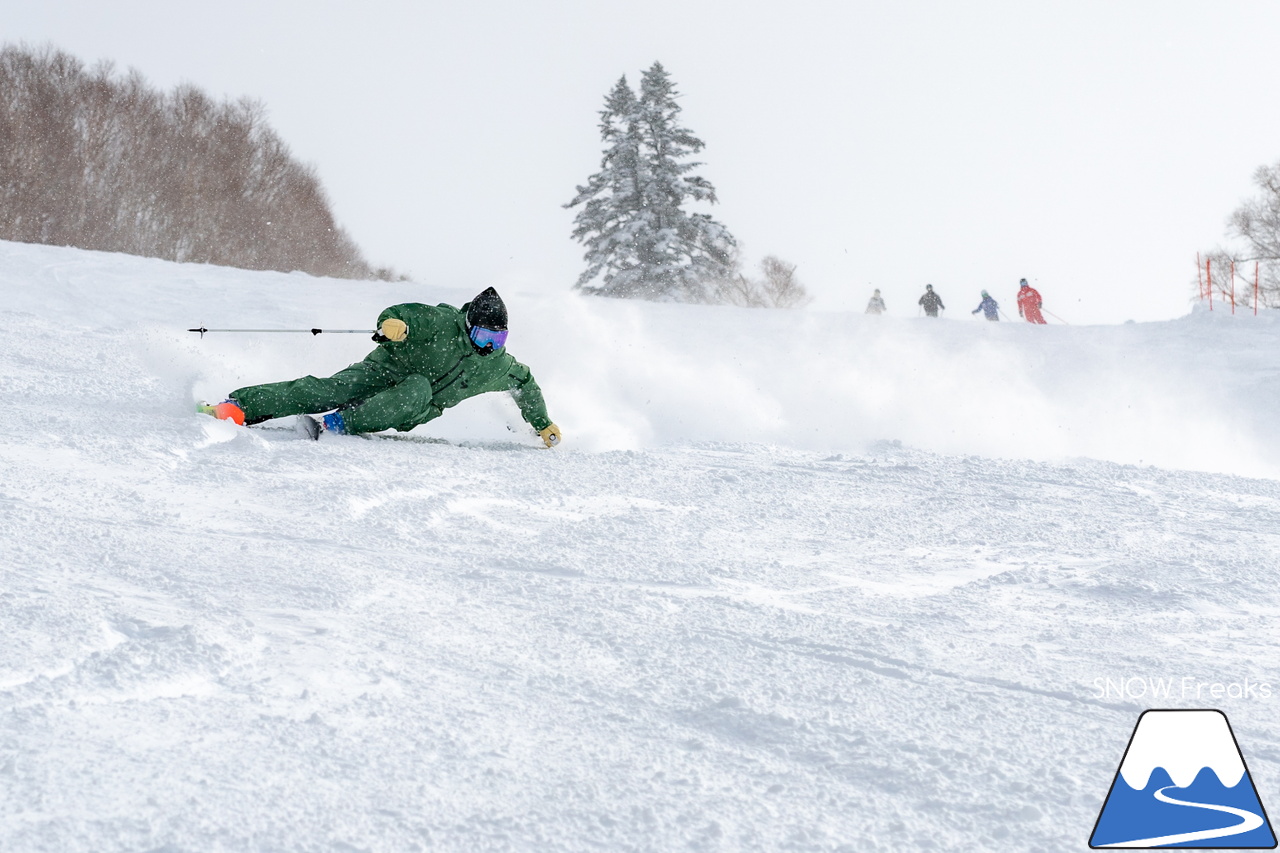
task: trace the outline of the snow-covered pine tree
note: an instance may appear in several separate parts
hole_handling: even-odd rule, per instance
[[[587,267],[575,285],[587,292],[614,297],[700,302],[715,299],[714,282],[732,274],[734,239],[725,227],[706,214],[686,212],[683,207],[686,201],[716,202],[715,189],[707,179],[689,173],[702,164],[687,159],[704,148],[704,143],[679,124],[678,93],[661,63],[656,63],[642,75],[640,98],[636,98],[623,77],[614,87],[601,114],[601,134],[607,146],[601,168],[566,207],[583,206],[575,220],[573,236],[587,247]]]
[[[588,265],[575,286],[580,288],[613,296],[628,297],[639,295],[633,290],[639,265],[635,232],[640,226],[635,215],[640,208],[639,181],[640,138],[638,101],[623,75],[608,95],[601,115],[600,130],[602,139],[607,145],[603,155],[600,171],[590,177],[586,185],[577,187],[577,195],[566,207],[583,206],[576,217],[573,237],[588,247],[584,257]],[[586,287],[602,273],[604,285],[601,289]]]

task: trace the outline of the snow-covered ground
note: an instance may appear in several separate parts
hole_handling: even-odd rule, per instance
[[[407,435],[298,441],[288,429],[243,429],[193,413],[192,404],[249,383],[332,373],[372,348],[364,335],[191,335],[188,326],[371,328],[380,308],[399,301],[463,302],[473,294],[424,285],[338,282],[0,242],[0,848],[6,851],[793,850],[1083,850],[1139,712],[1148,707],[1219,707],[1228,714],[1264,805],[1280,808],[1280,444],[1280,318],[1198,312],[1168,323],[1039,328],[971,319],[964,294],[942,292],[958,319],[887,317],[622,303],[577,297],[510,294],[513,354],[535,370],[566,442],[545,451],[504,397],[477,398]],[[1169,698],[1133,695],[1151,677],[1176,682]]]

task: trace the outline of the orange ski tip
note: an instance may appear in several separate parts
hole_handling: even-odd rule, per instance
[[[238,425],[244,425],[245,421],[244,412],[239,406],[229,401],[217,404],[214,408],[214,416],[219,419],[231,420]]]

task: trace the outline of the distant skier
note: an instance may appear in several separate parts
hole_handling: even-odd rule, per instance
[[[982,299],[979,306],[970,313],[976,314],[981,310],[984,314],[987,321],[999,321],[999,308],[998,304],[994,299],[990,297],[987,291],[983,290],[981,294]]]
[[[932,284],[926,284],[926,291],[917,303],[922,306],[926,315],[930,317],[938,317],[938,313],[939,309],[945,310],[945,306],[941,299],[933,289]]]
[[[1020,288],[1017,299],[1019,315],[1025,318],[1027,322],[1037,324],[1047,324],[1041,313],[1042,303],[1041,295],[1028,284],[1027,280],[1023,277],[1020,281]]]
[[[482,392],[510,391],[522,414],[549,448],[559,443],[562,434],[548,416],[541,389],[528,368],[504,350],[508,332],[507,308],[492,286],[461,307],[407,303],[389,307],[380,314],[374,340],[380,345],[363,360],[328,378],[303,377],[296,380],[239,388],[222,404],[198,407],[200,411],[241,424],[254,424],[274,418],[299,415],[299,426],[315,439],[325,430],[337,434],[371,433],[389,429],[406,431],[440,416],[444,410]],[[319,419],[308,415],[337,409]]]
[[[880,289],[875,289],[866,309],[865,313],[877,315],[884,313],[886,309],[885,303],[881,296]]]

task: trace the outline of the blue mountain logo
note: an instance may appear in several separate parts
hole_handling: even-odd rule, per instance
[[[1225,714],[1216,710],[1147,710],[1139,718],[1094,829],[1089,846],[1095,849],[1127,848],[1274,849],[1278,844]]]

